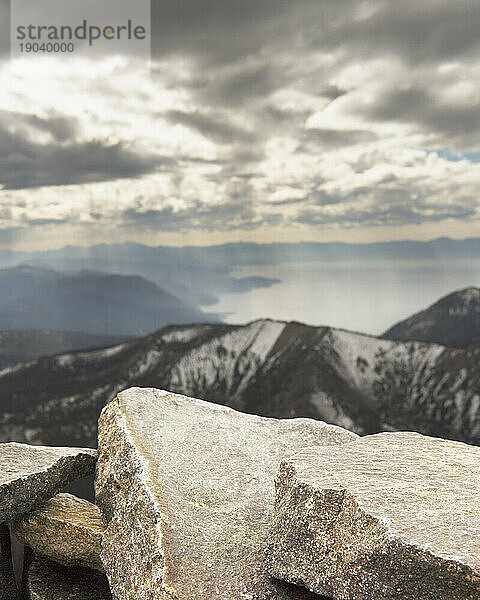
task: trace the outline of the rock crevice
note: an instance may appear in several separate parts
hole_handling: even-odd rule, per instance
[[[0,444],[0,600],[15,600],[18,596],[12,569],[9,525],[26,548],[21,593],[30,600],[112,600],[164,600],[338,600],[480,600],[480,448],[414,433],[382,433],[361,438],[345,429],[308,419],[272,419],[241,413],[226,407],[155,389],[132,388],[123,392],[103,410],[99,423],[99,445],[95,487],[98,506],[58,491],[73,480],[93,472],[98,452],[87,449],[33,447],[20,444]]]
[[[269,521],[273,512],[274,492],[273,480],[279,461],[309,443],[328,444],[344,444],[356,439],[355,435],[340,428],[308,419],[275,420],[242,414],[228,408],[158,390],[135,388],[122,393],[103,411],[99,424],[99,458],[96,483],[97,501],[105,516],[106,528],[102,546],[102,559],[115,597],[120,600],[134,597],[138,600],[221,600],[225,598],[285,600],[296,597],[271,580],[264,568],[264,550]],[[308,597],[306,590],[297,589],[297,598]],[[135,560],[141,554],[142,561]]]
[[[13,443],[0,444],[0,522],[9,521],[21,514],[31,511],[49,499],[63,488],[77,479],[94,473],[97,456],[97,451],[92,449],[47,447]]]
[[[28,546],[38,554],[45,556],[56,562],[65,566],[78,566],[103,571],[103,567],[100,559],[100,549],[103,532],[103,526],[100,512],[97,506],[69,494],[57,494],[39,509],[18,518],[14,523],[14,533],[18,541]]]

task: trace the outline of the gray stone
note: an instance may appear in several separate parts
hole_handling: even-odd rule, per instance
[[[104,528],[98,507],[85,500],[80,499],[70,494],[58,494],[37,510],[20,517],[14,522],[14,533],[19,542],[30,547],[37,553],[45,556],[58,563],[68,566],[81,566],[103,571],[100,556],[100,546]]]
[[[309,419],[276,420],[243,414],[225,407],[158,390],[134,388],[123,392],[103,410],[99,423],[99,458],[96,481],[96,500],[102,510],[106,527],[102,545],[102,559],[115,600],[281,600],[312,597],[305,589],[290,587],[270,579],[264,568],[264,550],[274,502],[274,476],[280,461],[306,445],[317,444],[344,444],[356,439],[355,435],[340,428]]]
[[[46,501],[67,485],[78,478],[91,474],[95,470],[96,456],[96,451],[91,449],[44,447],[14,443],[0,444],[0,522],[11,520],[19,515],[34,509]]]
[[[349,445],[304,449],[282,464],[276,480],[277,496],[266,561],[270,574],[291,582],[304,585],[314,592],[331,596],[338,600],[480,600],[480,448],[412,433],[385,433],[361,438]]]
[[[30,567],[27,577],[27,588],[30,600],[112,600],[106,576],[96,571],[79,567],[67,567],[53,562],[44,557],[37,556]]]

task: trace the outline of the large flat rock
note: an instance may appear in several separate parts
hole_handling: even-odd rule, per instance
[[[242,414],[228,408],[158,390],[134,388],[123,392],[103,410],[99,423],[99,457],[96,482],[96,500],[103,512],[106,528],[102,544],[102,559],[115,600],[248,600],[310,598],[306,590],[292,588],[271,580],[264,569],[264,550],[274,503],[274,477],[280,461],[306,445],[319,444],[341,445],[356,439],[355,435],[340,428],[308,419],[277,420]]]
[[[19,515],[34,509],[46,501],[66,486],[77,479],[94,473],[97,453],[91,449],[44,447],[13,443],[0,444],[0,522],[11,520]]]
[[[342,600],[480,600],[480,448],[411,433],[386,433],[360,438],[349,445],[304,449],[282,464],[276,481],[277,493],[267,561],[270,573],[291,582],[304,584],[312,591]]]
[[[58,563],[68,566],[81,566],[103,571],[100,555],[100,546],[104,528],[98,507],[86,501],[69,494],[58,494],[34,511],[21,516],[14,523],[14,533],[19,542],[30,547],[38,554],[45,556]]]
[[[37,556],[30,567],[27,577],[27,588],[30,600],[112,600],[106,576],[99,572],[79,567],[67,567],[53,562],[44,557]]]

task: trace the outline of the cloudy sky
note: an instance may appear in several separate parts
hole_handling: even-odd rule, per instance
[[[128,57],[113,56],[97,61],[24,60],[10,61],[5,50],[0,65],[0,246],[27,249],[130,240],[153,244],[205,244],[241,240],[274,241],[321,240],[358,241],[480,236],[480,1],[468,0],[158,0],[153,8],[153,60],[150,74]],[[9,19],[4,0],[0,0],[3,40]]]

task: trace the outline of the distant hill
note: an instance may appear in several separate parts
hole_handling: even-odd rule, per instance
[[[57,331],[69,331],[104,335],[125,336],[141,336],[170,324],[216,320],[216,315],[204,315],[199,308],[162,289],[153,283],[139,276],[118,275],[84,270],[72,273],[62,273],[49,269],[27,266],[0,270],[0,330],[35,329]]]
[[[362,434],[388,430],[415,430],[428,434],[480,444],[480,345],[461,350],[419,342],[397,342],[325,327],[310,327],[296,323],[262,320],[245,326],[201,325],[168,327],[151,335],[103,350],[63,354],[38,360],[28,365],[18,365],[0,374],[1,415],[0,420],[0,440],[13,439],[37,443],[90,445],[95,443],[97,418],[101,409],[119,391],[131,386],[158,387],[224,404],[249,413],[278,417],[313,417],[337,424]]]
[[[163,273],[173,273],[180,268],[186,269],[188,276],[197,270],[224,275],[233,267],[249,265],[269,265],[288,262],[367,260],[392,259],[397,260],[424,260],[433,259],[445,261],[480,258],[480,237],[457,240],[444,237],[429,241],[399,241],[364,243],[324,242],[265,243],[238,242],[207,246],[147,246],[139,243],[99,244],[87,247],[67,246],[59,249],[25,252],[0,249],[0,265],[8,267],[23,263],[62,269],[76,269],[85,268],[112,272],[112,265],[129,269],[128,273],[139,273],[152,280]]]
[[[88,334],[73,332],[64,332],[33,330],[6,330],[0,332],[0,369],[19,362],[26,362],[34,360],[42,356],[46,356],[63,352],[100,348],[110,346],[121,343],[126,338],[111,336]]]
[[[480,288],[470,287],[447,295],[426,309],[398,323],[384,333],[383,337],[394,340],[414,340],[439,343],[447,346],[464,347],[480,338]]]
[[[241,267],[255,265],[276,265],[286,263],[304,263],[314,261],[333,263],[341,261],[361,262],[390,261],[396,263],[434,260],[439,263],[480,259],[480,238],[457,240],[440,238],[432,241],[397,241],[377,243],[354,244],[331,242],[268,243],[264,244],[238,242],[214,246],[190,247],[147,246],[135,243],[111,244],[101,244],[88,247],[70,246],[53,250],[26,252],[0,250],[0,267],[10,267],[25,263],[47,268],[76,271],[86,269],[115,273],[140,275],[154,282],[175,295],[192,298],[197,304],[206,305],[215,303],[222,294],[242,293],[252,289],[272,286],[279,282],[276,278],[242,276],[235,270]]]
[[[152,247],[134,243],[123,244],[102,244],[89,247],[79,247],[69,246],[60,249],[27,253],[0,250],[0,266],[9,267],[21,264],[27,264],[64,271],[91,270],[128,275],[139,275],[155,283],[172,294],[191,299],[195,304],[210,305],[217,302],[220,295],[228,293],[243,293],[256,288],[273,286],[278,280],[266,277],[241,277],[232,275],[233,269],[256,254],[249,245],[235,244],[207,247]]]

